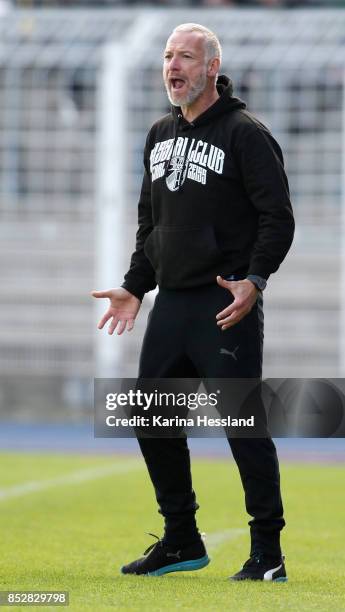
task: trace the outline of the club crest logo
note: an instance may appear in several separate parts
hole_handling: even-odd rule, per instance
[[[184,182],[186,178],[188,167],[188,162],[184,156],[176,156],[171,158],[168,168],[167,173],[166,180],[166,184],[170,191],[177,191]]]

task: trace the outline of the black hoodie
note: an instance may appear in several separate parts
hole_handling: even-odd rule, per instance
[[[163,117],[153,125],[147,137],[144,154],[145,171],[139,203],[139,226],[136,239],[136,248],[122,286],[140,299],[156,286],[173,289],[193,287],[214,283],[218,274],[225,276],[233,274],[245,277],[248,273],[266,278],[276,271],[290,248],[294,231],[294,222],[281,149],[267,128],[246,110],[246,103],[232,95],[232,83],[226,76],[219,76],[217,83],[219,97],[215,103],[191,123],[185,120],[179,108],[173,107],[171,113]]]

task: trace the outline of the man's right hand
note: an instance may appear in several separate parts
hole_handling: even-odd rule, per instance
[[[134,322],[141,305],[141,301],[125,289],[121,287],[119,288],[111,289],[104,291],[92,291],[92,296],[96,298],[108,298],[110,301],[109,308],[98,323],[98,329],[102,329],[107,321],[111,318],[111,322],[108,329],[108,332],[111,336],[119,323],[117,334],[121,335],[126,328],[130,332],[134,326]]]

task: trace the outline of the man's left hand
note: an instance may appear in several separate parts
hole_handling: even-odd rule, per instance
[[[217,324],[223,331],[236,324],[249,313],[256,301],[259,291],[251,281],[247,279],[236,281],[230,281],[224,280],[221,276],[217,276],[217,282],[219,286],[229,290],[234,297],[234,301],[222,311],[216,315]]]

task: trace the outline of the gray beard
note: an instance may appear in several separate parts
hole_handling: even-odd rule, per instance
[[[188,106],[194,103],[204,91],[207,83],[206,71],[202,74],[201,74],[197,82],[189,91],[187,95],[183,98],[180,97],[179,99],[173,97],[169,91],[167,81],[165,84],[166,89],[169,101],[174,106],[180,107],[181,106]]]

